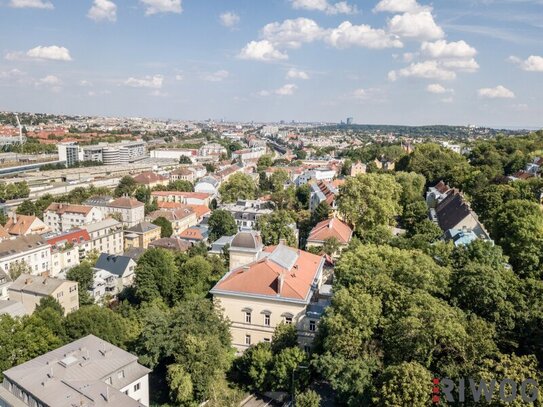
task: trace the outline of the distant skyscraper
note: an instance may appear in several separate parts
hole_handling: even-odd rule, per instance
[[[348,117],[346,120],[346,124],[349,125],[353,124],[353,117]]]

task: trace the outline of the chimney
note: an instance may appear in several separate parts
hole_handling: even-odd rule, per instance
[[[284,276],[283,272],[281,272],[278,277],[278,294],[276,295],[280,296],[281,294],[284,281]]]

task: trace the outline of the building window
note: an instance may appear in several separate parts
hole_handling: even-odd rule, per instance
[[[129,390],[125,390],[127,391],[124,391],[124,394],[128,396],[129,394]]]
[[[292,323],[292,320],[293,318],[289,316],[286,316],[285,319],[285,323],[289,325],[293,324]]]
[[[113,378],[109,377],[106,379],[106,383],[110,385],[112,384],[112,379]]]
[[[264,340],[263,338],[264,342],[271,342],[271,339],[269,338],[264,338]]]
[[[265,314],[264,317],[264,325],[266,326],[270,326],[270,316],[269,314]]]
[[[58,293],[57,294],[57,298],[59,298],[63,297],[63,292],[62,291]]]
[[[249,323],[250,325],[251,321],[251,312],[247,311],[245,313],[245,323]]]
[[[122,370],[117,373],[119,374],[117,374],[119,379],[124,378],[125,376],[125,374],[124,370]]]
[[[245,344],[247,345],[251,345],[251,337],[250,335],[246,335],[245,338]]]
[[[310,320],[309,323],[309,330],[312,332],[316,331],[316,321],[312,320]]]
[[[139,390],[140,390],[141,386],[140,383],[136,383],[134,386],[134,392],[135,392]]]

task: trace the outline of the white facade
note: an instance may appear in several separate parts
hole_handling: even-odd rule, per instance
[[[319,181],[332,181],[336,175],[336,172],[333,170],[325,168],[320,169],[315,169],[307,171],[300,175],[296,180],[296,185],[299,186],[306,184],[312,180]]]
[[[90,250],[93,251],[103,252],[111,254],[122,254],[124,250],[124,238],[122,224],[114,219],[108,218],[104,220],[84,227],[88,232],[91,239],[90,246]]]
[[[56,249],[52,249],[51,254],[51,268],[50,277],[57,277],[62,271],[76,266],[80,264],[79,250],[79,246],[73,246],[67,249],[60,248]]]
[[[182,156],[192,158],[194,155],[194,150],[188,149],[158,149],[150,151],[151,158],[174,159],[178,161]]]
[[[92,223],[100,221],[103,219],[102,211],[95,207],[86,207],[81,205],[57,204],[57,208],[50,206],[44,213],[44,221],[51,230],[55,232],[65,232]]]
[[[34,235],[23,236],[0,242],[0,269],[9,275],[10,269],[14,263],[25,263],[29,266],[32,275],[41,275],[50,271],[51,267],[51,246],[38,236]]]

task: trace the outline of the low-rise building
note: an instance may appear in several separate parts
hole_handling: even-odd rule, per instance
[[[51,271],[51,247],[44,238],[38,235],[29,235],[27,236],[21,236],[7,240],[0,241],[0,269],[8,273],[13,267],[26,265],[33,275],[45,275]]]
[[[326,202],[334,212],[337,207],[336,202],[336,198],[339,194],[339,190],[332,182],[322,181],[316,183],[312,183],[310,187],[311,188],[310,197],[310,210],[314,211],[321,202]]]
[[[10,277],[9,274],[2,270],[0,270],[0,300],[8,300],[9,298],[8,289],[10,286],[12,282]]]
[[[145,217],[148,222],[154,222],[157,218],[162,217],[166,219],[171,223],[174,235],[177,236],[181,234],[184,230],[197,224],[197,218],[195,212],[188,206],[179,209],[167,210],[160,209],[150,213]]]
[[[193,171],[186,167],[180,167],[170,173],[170,180],[173,181],[187,181],[193,183],[195,179],[195,175]]]
[[[32,314],[37,306],[43,298],[52,297],[60,303],[64,310],[65,315],[71,312],[76,311],[79,307],[78,283],[73,281],[65,280],[54,278],[30,275],[31,274],[21,274],[11,285],[8,290],[10,300],[22,303],[27,313]]]
[[[194,188],[195,192],[208,193],[211,197],[215,197],[218,193],[218,191],[220,184],[219,180],[211,176],[207,176],[202,178],[195,184]]]
[[[3,372],[4,381],[0,387],[0,405],[14,407],[31,406],[72,407],[76,406],[97,407],[149,407],[149,385],[148,376],[150,370],[139,364],[137,357],[93,335],[89,335]]]
[[[187,229],[179,234],[179,238],[188,242],[192,244],[205,243],[208,241],[209,232],[207,227],[198,226],[194,226]]]
[[[328,168],[313,168],[315,169],[308,170],[303,173],[299,175],[295,182],[297,186],[305,185],[311,181],[319,182],[320,181],[332,181],[336,175],[336,171],[332,169]]]
[[[307,240],[306,247],[314,247],[323,246],[328,239],[335,239],[339,246],[339,250],[347,247],[352,238],[353,230],[348,225],[337,218],[333,217],[334,218],[327,219],[320,222],[311,230]]]
[[[128,229],[124,229],[124,249],[129,250],[132,248],[138,248],[147,249],[149,243],[155,240],[160,239],[161,235],[161,227],[148,222],[144,221]]]
[[[161,238],[154,241],[149,244],[149,248],[159,248],[169,250],[176,252],[184,252],[188,250],[192,247],[192,244],[188,242],[177,237],[168,237],[164,238]]]
[[[235,203],[221,205],[220,209],[226,210],[233,215],[239,230],[253,230],[257,220],[260,216],[270,214],[273,212],[268,201],[256,200],[239,200]]]
[[[359,161],[357,161],[351,165],[350,174],[350,176],[354,177],[360,174],[364,174],[366,173],[367,165]]]
[[[43,234],[49,232],[51,229],[41,220],[38,217],[29,215],[19,215],[15,213],[8,219],[8,221],[5,226],[5,229],[9,235],[15,236],[19,236],[31,234]]]
[[[124,288],[132,286],[134,282],[136,263],[131,257],[120,255],[111,255],[107,253],[101,253],[95,266],[95,269],[104,270],[112,274],[116,277],[116,290],[115,294],[122,291]]]
[[[271,341],[276,326],[283,323],[296,325],[300,345],[306,348],[310,348],[317,329],[318,322],[329,302],[329,296],[318,292],[323,282],[324,257],[280,244],[276,246],[263,248],[259,236],[249,232],[241,232],[233,239],[230,251],[232,268],[210,291],[214,299],[223,310],[224,314],[231,322],[232,343],[240,352],[257,343]]]
[[[124,249],[124,240],[122,224],[118,221],[112,218],[107,218],[103,220],[86,226],[83,228],[89,233],[90,239],[90,250],[100,253],[105,252],[111,254],[122,254]]]
[[[104,218],[100,209],[92,206],[67,204],[63,203],[51,203],[48,208],[44,211],[44,221],[51,230],[55,232],[63,232],[79,228],[85,225],[100,221]]]
[[[163,176],[150,171],[148,171],[139,174],[132,178],[137,184],[147,186],[151,188],[158,185],[168,185],[168,179]]]
[[[145,204],[135,199],[127,197],[122,197],[115,199],[108,197],[96,197],[86,200],[85,204],[97,207],[101,211],[104,218],[115,214],[119,214],[120,219],[125,227],[131,227],[143,221],[145,214]]]
[[[208,193],[198,192],[169,191],[153,191],[151,194],[151,198],[156,200],[158,203],[163,202],[171,202],[180,203],[186,205],[203,205],[209,207],[211,201],[211,197]]]
[[[239,159],[243,161],[251,159],[257,159],[264,155],[266,152],[266,148],[259,147],[255,147],[255,148],[239,150],[233,152],[232,155],[232,159]]]

